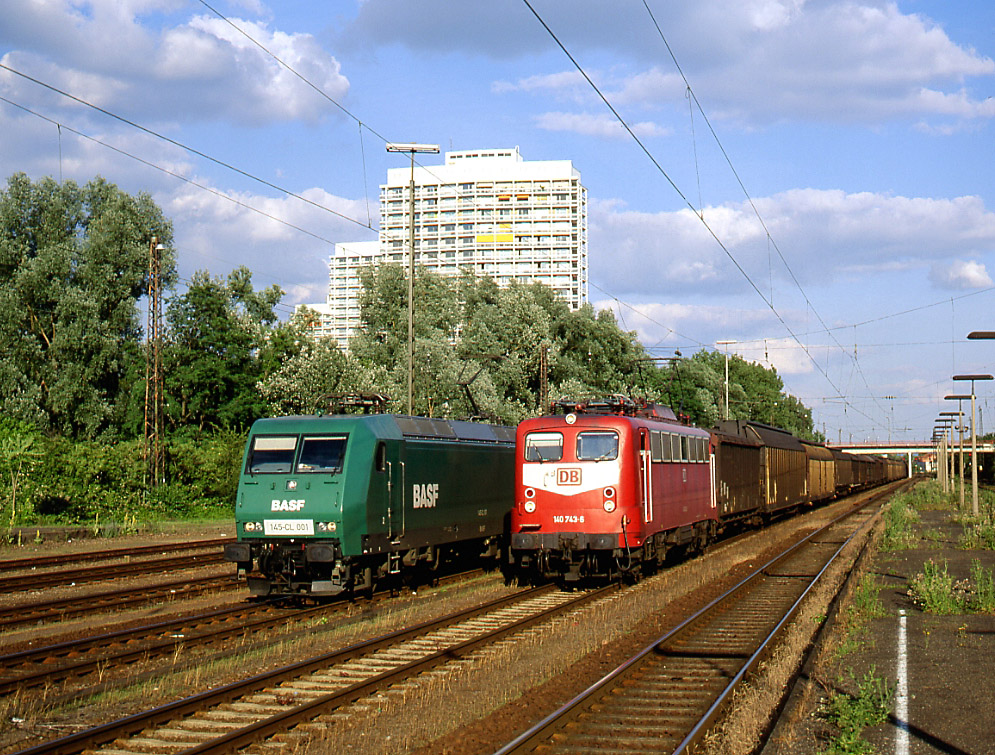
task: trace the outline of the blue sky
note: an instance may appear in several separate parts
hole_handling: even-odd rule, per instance
[[[833,441],[927,437],[939,411],[951,410],[952,374],[995,372],[995,342],[967,342],[970,330],[995,330],[995,189],[992,122],[995,117],[995,4],[962,1],[708,0],[682,4],[655,0],[529,0],[475,3],[458,0],[281,0],[5,0],[0,30],[0,171],[86,181],[99,174],[128,191],[149,191],[173,220],[182,275],[248,265],[258,286],[280,284],[287,305],[324,299],[330,242],[376,239],[378,184],[407,158],[385,153],[384,140],[438,143],[444,150],[518,146],[526,160],[572,159],[590,193],[590,297],[597,308],[611,308],[654,354],[692,353],[734,339],[733,352],[778,368],[788,390],[813,408],[816,425]],[[6,69],[19,71],[299,196],[288,195],[52,92]],[[538,19],[537,13],[641,141],[630,136]],[[995,430],[995,387],[978,384],[984,430]],[[188,183],[78,135],[77,131],[186,178]],[[282,68],[261,46],[290,65],[314,87]],[[682,71],[700,108],[691,107]]]

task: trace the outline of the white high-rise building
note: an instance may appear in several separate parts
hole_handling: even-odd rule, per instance
[[[445,153],[445,165],[414,168],[414,264],[441,275],[457,275],[463,270],[492,277],[499,284],[539,282],[550,286],[575,310],[588,301],[587,193],[571,161],[524,161],[517,149],[470,150]],[[387,183],[380,187],[381,230],[378,241],[336,244],[330,263],[330,284],[326,306],[310,305],[321,315],[321,324],[314,333],[334,337],[343,349],[359,325],[359,268],[387,261],[407,265],[410,246],[410,192],[411,166],[388,170]]]

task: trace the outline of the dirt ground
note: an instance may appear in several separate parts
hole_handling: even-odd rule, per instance
[[[908,713],[903,719],[893,706],[888,722],[864,731],[864,737],[878,753],[909,753],[913,755],[995,755],[995,615],[976,614],[939,616],[925,613],[914,605],[908,594],[909,582],[929,559],[940,565],[944,564],[957,581],[970,577],[972,560],[978,559],[987,570],[995,566],[995,551],[959,549],[958,543],[963,530],[951,511],[920,511],[921,521],[914,527],[920,536],[916,549],[874,553],[868,565],[869,572],[882,586],[878,594],[887,615],[871,621],[857,651],[834,661],[831,652],[822,653],[821,661],[808,664],[793,692],[780,724],[773,733],[762,755],[784,755],[825,751],[828,731],[821,711],[830,690],[851,672],[858,678],[871,668],[898,693],[901,672],[900,645],[904,634]],[[822,645],[827,649],[838,645],[840,639],[831,622]]]
[[[903,752],[895,746],[907,734],[910,755],[974,755],[995,754],[995,615],[937,616],[923,613],[907,595],[908,582],[928,560],[945,564],[956,580],[969,577],[972,559],[979,559],[985,568],[995,568],[995,551],[964,551],[957,546],[962,530],[951,511],[923,511],[917,529],[922,536],[915,550],[873,553],[862,566],[881,584],[880,597],[887,614],[870,622],[859,649],[840,660],[827,650],[839,644],[838,626],[830,617],[820,635],[818,648],[794,685],[780,721],[763,750],[763,755],[788,755],[826,752],[829,732],[823,712],[829,692],[850,669],[858,676],[872,667],[895,689],[898,685],[900,611],[905,611],[906,676],[908,684],[908,715],[904,721],[893,713],[888,722],[863,733],[878,753]],[[577,692],[618,664],[634,646],[640,646],[680,619],[694,601],[682,601],[640,623],[624,642],[611,643],[588,655],[565,673],[528,691],[503,708],[418,750],[418,754],[490,752],[495,742],[521,728],[523,721],[536,720],[557,707],[556,700]],[[226,535],[224,524],[213,522],[199,525],[141,534],[133,540],[161,542]],[[27,532],[22,546],[0,548],[0,558],[23,557],[65,548],[65,536],[48,538],[42,545],[29,544]],[[72,547],[84,550],[124,547],[132,538],[84,538],[76,539]],[[726,578],[738,578],[736,568]]]

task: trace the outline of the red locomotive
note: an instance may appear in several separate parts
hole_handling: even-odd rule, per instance
[[[517,577],[526,581],[553,578],[569,582],[587,578],[635,578],[660,563],[674,550],[685,553],[701,549],[727,526],[763,526],[773,518],[857,489],[898,479],[906,474],[904,462],[832,452],[821,444],[801,441],[786,431],[751,421],[723,422],[711,432],[679,422],[670,408],[637,404],[619,395],[600,402],[556,402],[565,413],[521,422],[516,437],[516,498],[511,514],[511,561]]]
[[[668,407],[640,406],[618,395],[605,401],[586,403],[557,402],[567,414],[527,420],[517,430],[516,499],[511,518],[511,547],[517,573],[544,577],[559,576],[568,581],[589,577],[614,577],[637,574],[637,568],[663,561],[671,547],[702,547],[714,534],[718,525],[709,432],[680,423]]]

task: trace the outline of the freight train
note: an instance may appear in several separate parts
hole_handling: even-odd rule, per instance
[[[225,547],[225,557],[245,573],[252,595],[305,596],[323,597],[372,588],[376,584],[432,572],[442,564],[464,556],[475,559],[484,554],[497,558],[507,531],[507,519],[514,497],[514,427],[391,414],[339,414],[259,419],[252,426],[246,444],[235,509],[237,540]]]
[[[670,408],[637,404],[619,395],[597,403],[557,402],[564,413],[523,421],[517,429],[515,504],[511,514],[510,551],[513,572],[521,582],[551,579],[572,582],[587,578],[635,578],[665,561],[669,554],[698,552],[721,532],[733,526],[763,526],[772,519],[852,491],[904,477],[905,463],[883,458],[845,454],[797,438],[784,431],[752,421],[726,421],[710,432],[679,422]]]

